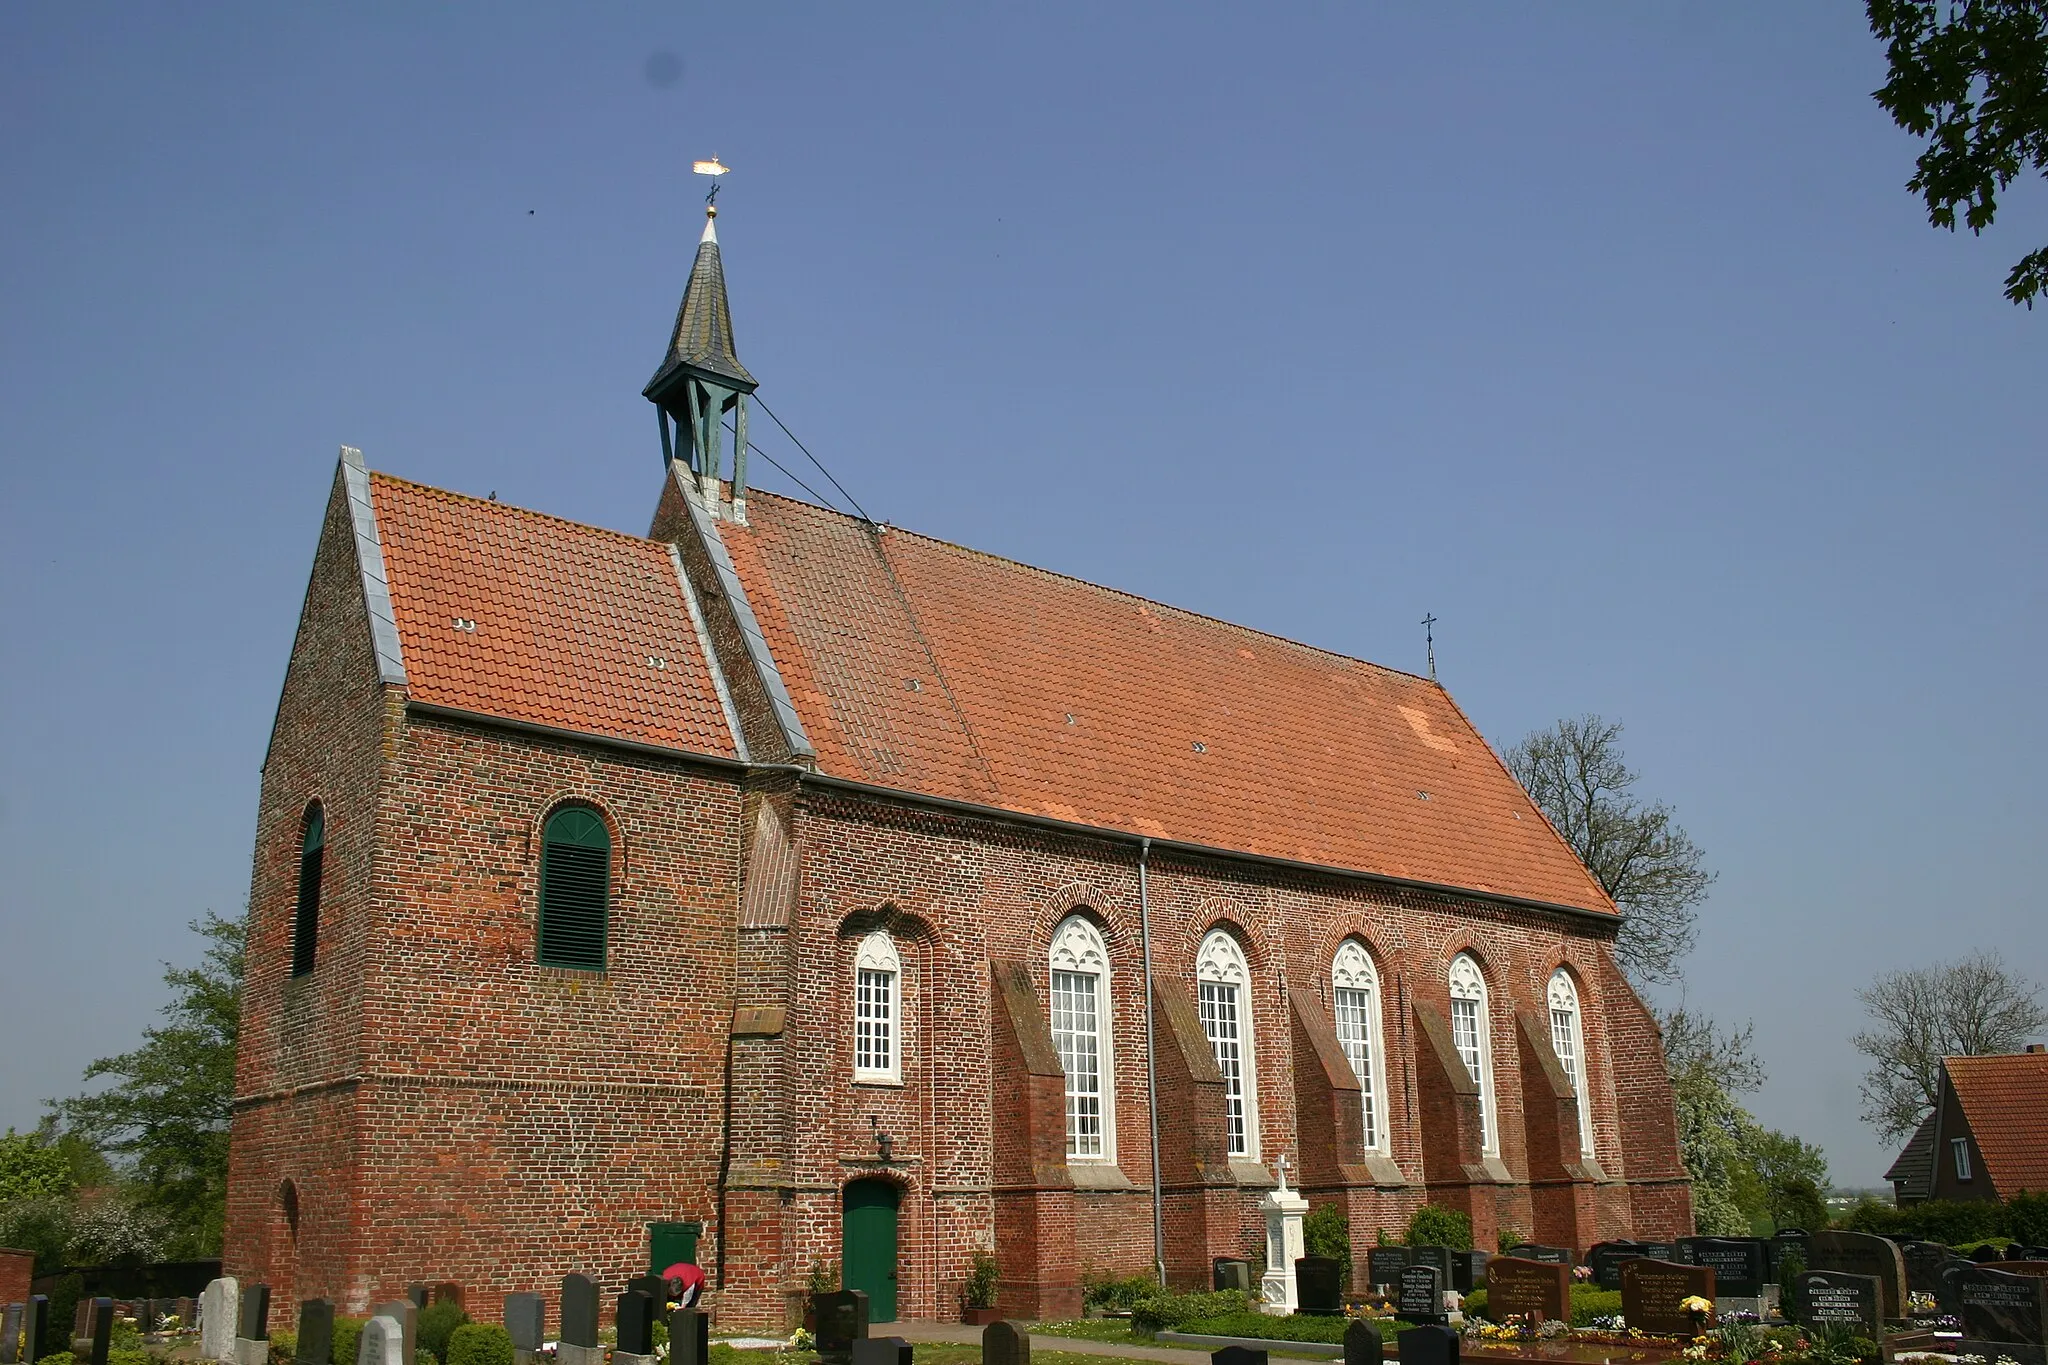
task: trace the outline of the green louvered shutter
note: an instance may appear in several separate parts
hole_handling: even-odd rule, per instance
[[[324,855],[324,815],[321,807],[316,803],[309,807],[304,820],[293,943],[292,976],[309,975],[314,969],[318,938],[318,918]]]
[[[538,959],[544,965],[592,970],[605,969],[608,908],[609,835],[601,819],[588,808],[570,807],[554,813],[545,826],[541,871]]]

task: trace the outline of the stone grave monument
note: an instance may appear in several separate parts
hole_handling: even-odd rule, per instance
[[[1009,1321],[1000,1319],[985,1326],[982,1336],[983,1365],[1031,1365],[1031,1340],[1028,1333]]]
[[[1446,1288],[1451,1285],[1451,1249],[1439,1246],[1410,1246],[1405,1249],[1409,1265],[1429,1265],[1438,1269]]]
[[[208,1362],[223,1362],[233,1365],[236,1359],[235,1344],[240,1308],[240,1287],[236,1277],[221,1277],[210,1282],[202,1295],[199,1312],[201,1332],[201,1359]]]
[[[865,1291],[841,1291],[811,1295],[811,1301],[818,1355],[829,1365],[846,1365],[850,1362],[853,1343],[868,1336],[869,1306]]]
[[[1824,1270],[1800,1272],[1795,1279],[1795,1304],[1790,1307],[1794,1321],[1809,1326],[1836,1324],[1846,1325],[1872,1340],[1882,1341],[1881,1293],[1876,1277]]]
[[[850,1355],[851,1365],[913,1365],[913,1346],[902,1337],[889,1336],[877,1338],[866,1337],[855,1340],[852,1344]]]
[[[111,1341],[111,1334],[116,1314],[113,1300],[109,1297],[96,1297],[91,1300],[90,1325],[89,1331],[90,1349],[89,1360],[92,1365],[108,1365]]]
[[[329,1365],[332,1350],[334,1311],[331,1301],[316,1298],[301,1302],[294,1356],[295,1365]]]
[[[407,1365],[414,1361],[417,1344],[417,1320],[420,1306],[408,1297],[378,1305],[372,1310],[376,1315],[389,1316],[399,1325],[402,1341],[401,1345]]]
[[[514,1353],[514,1365],[534,1365],[534,1358],[545,1340],[545,1300],[542,1294],[528,1292],[506,1294],[503,1303],[503,1324],[511,1339]]]
[[[2048,1354],[2048,1277],[2016,1274],[1984,1264],[1960,1276],[1958,1283],[1962,1325],[1961,1353],[1992,1359],[2008,1356],[2023,1365],[2042,1365]]]
[[[670,1348],[667,1365],[708,1365],[710,1346],[709,1333],[710,1315],[702,1309],[691,1307],[674,1309],[669,1316]]]
[[[1283,1153],[1278,1162],[1278,1185],[1259,1201],[1267,1225],[1266,1270],[1261,1282],[1260,1295],[1262,1310],[1272,1314],[1283,1314],[1295,1311],[1299,1304],[1295,1272],[1296,1262],[1304,1255],[1303,1218],[1309,1206],[1307,1201],[1287,1186],[1288,1159]]]
[[[1721,1310],[1753,1312],[1763,1318],[1776,1303],[1776,1287],[1769,1275],[1768,1243],[1762,1239],[1743,1238],[1691,1237],[1678,1241],[1678,1259],[1683,1263],[1706,1266],[1715,1270],[1718,1300]]]
[[[40,1356],[43,1342],[47,1334],[49,1317],[48,1297],[44,1295],[31,1295],[26,1304],[22,1324],[22,1351],[24,1361],[32,1362]]]
[[[18,1302],[10,1302],[0,1309],[0,1365],[16,1365],[19,1355],[24,1305]]]
[[[1588,1251],[1588,1261],[1593,1273],[1593,1281],[1599,1288],[1612,1291],[1621,1289],[1620,1268],[1626,1260],[1644,1258],[1648,1254],[1644,1243],[1631,1240],[1617,1240],[1594,1244]]]
[[[1428,1324],[1441,1323],[1444,1319],[1444,1275],[1435,1265],[1411,1264],[1402,1271],[1396,1294],[1396,1315],[1407,1322]]]
[[[1489,1262],[1486,1272],[1487,1310],[1496,1321],[1504,1321],[1511,1316],[1532,1320],[1556,1320],[1569,1323],[1571,1318],[1570,1291],[1571,1269],[1567,1264],[1508,1256],[1497,1256]]]
[[[1251,1289],[1250,1262],[1239,1258],[1217,1257],[1212,1261],[1212,1288],[1217,1291],[1238,1290],[1249,1293]]]
[[[1301,1313],[1330,1316],[1343,1314],[1343,1286],[1341,1280],[1341,1263],[1333,1258],[1308,1256],[1297,1259],[1294,1269],[1298,1301],[1296,1311]]]
[[[363,1327],[358,1338],[357,1365],[413,1365],[412,1359],[404,1354],[404,1333],[402,1324],[392,1316],[380,1313],[372,1317]]]
[[[557,1350],[557,1365],[604,1365],[604,1350],[599,1340],[599,1287],[595,1280],[578,1272],[564,1277],[561,1288],[560,1335]]]
[[[1506,1255],[1519,1259],[1571,1266],[1575,1264],[1574,1255],[1571,1249],[1532,1243],[1523,1243],[1510,1248]]]
[[[1269,1355],[1268,1350],[1234,1345],[1211,1352],[1212,1365],[1268,1365]]]
[[[1882,1315],[1887,1322],[1903,1318],[1907,1291],[1903,1259],[1897,1246],[1885,1238],[1847,1231],[1825,1230],[1811,1235],[1809,1239],[1807,1266],[1808,1270],[1828,1270],[1875,1276],[1879,1281]]]
[[[1898,1243],[1905,1271],[1907,1288],[1910,1293],[1933,1295],[1938,1292],[1940,1271],[1955,1254],[1947,1247],[1937,1243],[1910,1240]]]
[[[1373,1246],[1367,1250],[1367,1282],[1386,1291],[1399,1283],[1401,1273],[1409,1265],[1408,1252],[1405,1247],[1391,1246]]]
[[[1384,1353],[1383,1338],[1375,1324],[1363,1318],[1354,1318],[1347,1325],[1343,1341],[1344,1353],[1344,1365],[1382,1365]]]
[[[1396,1337],[1398,1359],[1402,1365],[1458,1365],[1460,1357],[1460,1337],[1448,1326],[1424,1325],[1407,1329]]]
[[[1490,1253],[1474,1250],[1458,1250],[1450,1253],[1451,1275],[1450,1281],[1451,1287],[1460,1293],[1469,1293],[1485,1285],[1485,1268],[1490,1258]]]
[[[268,1317],[271,1291],[267,1284],[253,1283],[243,1287],[240,1300],[235,1350],[239,1365],[267,1365],[269,1354]]]
[[[614,1365],[655,1365],[653,1330],[654,1319],[653,1302],[643,1291],[629,1291],[615,1299],[616,1346],[612,1358]]]
[[[1713,1302],[1716,1290],[1714,1271],[1709,1267],[1645,1258],[1624,1261],[1620,1273],[1624,1322],[1629,1328],[1653,1335],[1692,1337],[1698,1328],[1713,1324],[1711,1312],[1699,1319],[1683,1307],[1684,1300],[1697,1297]]]

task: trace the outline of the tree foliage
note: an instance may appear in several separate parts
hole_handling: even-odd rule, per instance
[[[200,964],[192,968],[167,967],[164,979],[174,996],[163,1012],[167,1023],[145,1031],[143,1044],[133,1051],[93,1062],[84,1079],[112,1078],[110,1087],[63,1101],[57,1108],[70,1132],[128,1160],[137,1205],[158,1216],[166,1232],[157,1246],[160,1254],[195,1257],[218,1253],[224,1215],[228,1138],[244,960],[244,923],[211,913],[191,926],[205,941]]]
[[[1671,981],[1696,935],[1696,906],[1703,900],[1716,875],[1703,867],[1704,856],[1663,803],[1645,804],[1631,791],[1639,777],[1626,766],[1620,744],[1621,723],[1589,715],[1560,720],[1550,729],[1530,733],[1504,757],[1508,767],[1625,916],[1614,948],[1621,967],[1637,983]]]
[[[1753,1048],[1753,1028],[1725,1029],[1706,1016],[1679,1009],[1662,1019],[1668,1073],[1673,1087],[1681,1155],[1692,1181],[1695,1223],[1702,1235],[1743,1236],[1759,1225],[1813,1227],[1817,1205],[1825,1222],[1826,1160],[1819,1148],[1798,1138],[1762,1127],[1735,1097],[1761,1087],[1766,1073]]]
[[[71,1166],[63,1151],[45,1140],[42,1133],[19,1134],[10,1127],[0,1141],[0,1205],[26,1199],[68,1198],[77,1186]]]
[[[2048,1024],[2037,985],[2011,972],[1992,954],[1980,953],[1959,960],[1883,974],[1858,993],[1874,1025],[1853,1037],[1854,1046],[1872,1060],[1861,1084],[1864,1117],[1888,1143],[1912,1132],[1938,1103],[1941,1058],[2015,1052]]]
[[[1959,216],[1975,235],[1994,222],[1999,194],[2028,167],[2048,174],[2048,0],[1866,0],[1871,31],[1887,46],[1888,80],[1872,95],[1902,129],[1927,141],[1906,188],[1924,196],[1931,224],[1954,232]],[[2048,285],[2048,246],[2023,256],[2005,280],[2006,297],[2029,308]]]

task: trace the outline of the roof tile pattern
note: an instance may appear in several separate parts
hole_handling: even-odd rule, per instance
[[[2048,1053],[2025,1053],[1944,1058],[1944,1064],[1992,1183],[2001,1199],[2025,1191],[2048,1192]]]
[[[1612,905],[1445,692],[1434,683],[1017,563],[772,495],[750,501],[750,527],[720,527],[825,772],[834,776],[1172,840],[1608,912]]]
[[[734,744],[667,545],[372,473],[370,483],[411,699],[495,716],[728,758],[736,757]]]

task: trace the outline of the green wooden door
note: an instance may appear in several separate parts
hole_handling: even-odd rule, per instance
[[[843,1194],[842,1279],[844,1289],[864,1291],[868,1295],[870,1322],[894,1322],[896,1313],[899,1190],[893,1183],[865,1178],[847,1184]]]
[[[696,1264],[696,1251],[698,1239],[702,1231],[702,1222],[657,1222],[647,1225],[649,1247],[648,1274],[656,1275],[677,1262]]]

